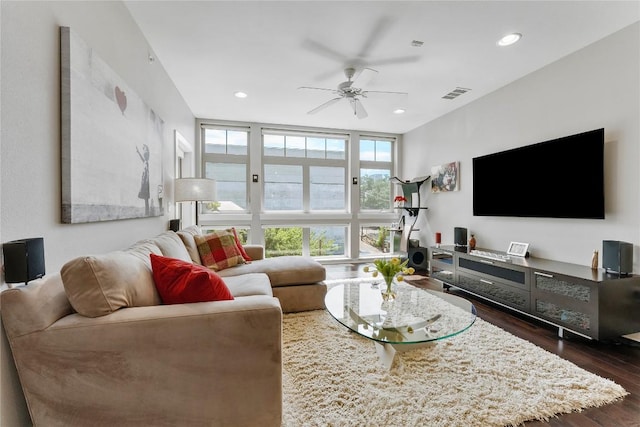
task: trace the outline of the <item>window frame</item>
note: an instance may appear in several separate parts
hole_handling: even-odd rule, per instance
[[[265,165],[302,166],[302,210],[262,210],[266,213],[289,213],[293,212],[314,213],[330,212],[335,213],[348,213],[350,209],[348,188],[349,182],[348,176],[349,166],[349,147],[350,143],[348,135],[331,133],[309,132],[268,129],[263,129],[261,141],[262,153],[262,176],[265,177]],[[344,183],[345,187],[344,196],[344,209],[329,209],[325,210],[311,209],[311,182],[310,171],[311,167],[339,167],[344,169]],[[264,135],[292,136],[297,137],[305,137],[305,157],[292,156],[287,158],[286,154],[286,140],[285,138],[284,156],[273,156],[264,154]],[[307,138],[314,138],[337,139],[343,140],[345,144],[345,159],[330,159],[326,158],[326,144],[325,147],[325,158],[306,157],[307,145]],[[262,206],[266,206],[265,193],[265,186],[266,182],[263,178],[262,191]]]
[[[359,178],[361,163],[359,159],[360,140],[387,140],[391,142],[391,162],[362,162],[363,167],[379,168],[388,167],[391,176],[402,176],[400,170],[402,136],[398,134],[371,132],[362,133],[356,130],[328,129],[297,126],[267,124],[251,122],[223,121],[197,118],[196,123],[197,132],[196,149],[196,167],[195,176],[203,176],[207,161],[226,163],[232,158],[235,163],[246,163],[247,207],[245,211],[225,211],[200,215],[200,225],[214,228],[228,228],[232,226],[249,229],[249,244],[257,244],[264,245],[264,227],[278,226],[283,227],[288,225],[303,228],[305,238],[303,253],[309,255],[309,242],[310,227],[346,227],[345,256],[316,257],[323,262],[364,262],[373,258],[368,256],[360,257],[359,231],[361,226],[376,225],[389,226],[392,222],[397,221],[397,212],[393,208],[392,200],[398,190],[390,181],[390,210],[362,210],[360,206],[360,187]],[[336,166],[345,168],[345,210],[263,211],[264,186],[263,165],[270,161],[274,163],[291,161],[283,156],[264,156],[263,133],[275,131],[284,133],[312,137],[320,136],[330,139],[338,135],[345,143],[345,159],[328,158],[326,151],[328,147],[325,142],[325,159],[314,157],[293,157],[291,163],[299,165],[304,161],[310,168],[316,160],[323,160],[318,166]],[[204,136],[203,129],[208,127],[237,130],[238,129],[248,132],[248,146],[247,155],[204,153]],[[376,256],[388,256],[392,254],[381,253]],[[309,207],[310,200],[302,201]],[[310,195],[309,187],[305,194]],[[353,182],[355,178],[359,179],[357,183]],[[307,182],[310,187],[310,181],[308,176]]]
[[[207,124],[200,124],[200,143],[201,147],[199,151],[201,159],[200,163],[201,167],[201,176],[206,177],[206,167],[207,163],[213,163],[242,164],[247,166],[245,169],[245,207],[241,211],[231,210],[222,211],[220,212],[236,213],[240,212],[247,213],[251,212],[249,170],[248,166],[250,162],[251,128],[247,126],[234,126]],[[242,132],[246,132],[247,136],[247,154],[214,153],[205,153],[205,134],[208,129],[219,130]],[[206,214],[209,212],[201,212],[201,214]]]

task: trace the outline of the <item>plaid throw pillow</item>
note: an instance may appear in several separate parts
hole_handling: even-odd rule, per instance
[[[195,239],[201,259],[203,265],[215,271],[221,270],[241,264],[246,263],[241,253],[238,249],[233,232],[226,231],[215,231],[206,235],[196,235]]]
[[[238,249],[244,259],[246,263],[250,263],[252,260],[246,252],[242,245],[242,244],[235,228],[233,226],[232,228],[227,230],[233,233],[236,243]]]

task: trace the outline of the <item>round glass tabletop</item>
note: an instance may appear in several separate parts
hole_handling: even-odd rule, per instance
[[[337,285],[329,290],[325,298],[325,304],[328,311],[338,322],[362,336],[381,343],[394,344],[409,344],[424,343],[440,340],[459,334],[472,326],[476,318],[476,309],[472,303],[462,298],[442,292],[422,289],[401,282],[396,285],[396,298],[392,301],[383,301],[379,286],[366,283]]]

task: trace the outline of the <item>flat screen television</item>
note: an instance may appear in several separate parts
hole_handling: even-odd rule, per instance
[[[473,216],[482,216],[604,219],[604,128],[473,158]]]

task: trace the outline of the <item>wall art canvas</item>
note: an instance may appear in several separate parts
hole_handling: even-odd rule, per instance
[[[62,182],[62,223],[81,223],[158,216],[163,215],[162,192],[163,177],[162,154],[164,131],[164,122],[83,40],[68,27],[60,27],[61,48]]]
[[[459,191],[459,162],[452,162],[437,166],[431,167],[431,190],[433,193],[453,191]]]

